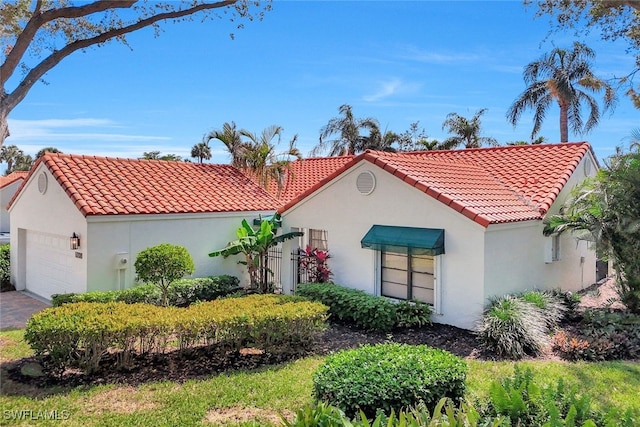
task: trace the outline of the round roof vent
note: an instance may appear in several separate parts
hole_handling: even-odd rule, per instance
[[[358,175],[356,182],[356,186],[359,193],[363,195],[369,195],[374,191],[376,182],[375,177],[372,172],[368,171],[364,171]]]
[[[43,172],[39,174],[38,179],[37,178],[38,189],[41,194],[45,194],[47,190],[48,183],[48,179],[46,174],[47,173]]]

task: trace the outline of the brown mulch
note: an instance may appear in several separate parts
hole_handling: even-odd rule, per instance
[[[497,355],[483,350],[473,332],[447,325],[434,324],[421,328],[394,331],[390,333],[366,332],[343,325],[332,324],[310,347],[296,355],[268,355],[254,349],[245,349],[239,352],[217,351],[213,348],[202,348],[193,350],[188,353],[173,352],[160,355],[147,355],[134,358],[127,370],[115,370],[115,355],[111,355],[101,362],[102,370],[90,375],[79,372],[67,371],[61,376],[28,377],[21,373],[21,368],[26,364],[37,360],[33,358],[25,358],[0,365],[11,381],[39,388],[56,386],[71,387],[81,385],[114,384],[136,385],[149,382],[166,380],[182,382],[191,379],[206,378],[216,373],[245,369],[256,369],[281,363],[296,357],[318,354],[322,355],[345,349],[356,348],[363,344],[374,344],[386,342],[393,342],[417,345],[424,344],[429,346],[443,349],[463,358],[490,360],[498,359]],[[612,281],[605,281],[585,291],[582,308],[606,305],[606,301],[611,297]],[[536,359],[558,359],[552,353],[536,357]]]

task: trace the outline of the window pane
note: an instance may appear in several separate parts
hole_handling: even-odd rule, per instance
[[[382,284],[382,295],[388,297],[400,299],[407,299],[407,286],[395,283],[383,281]]]
[[[434,260],[432,256],[422,255],[424,256],[412,255],[412,270],[417,272],[434,274]]]
[[[434,285],[434,276],[430,274],[413,272],[412,275],[412,286],[417,287],[429,288],[433,289]]]
[[[386,268],[382,268],[382,281],[393,282],[405,285],[407,284],[407,272],[405,271]]]
[[[406,255],[384,252],[382,252],[382,266],[392,268],[404,270],[406,271],[407,267],[407,257]]]
[[[414,287],[413,292],[413,298],[419,301],[431,304],[433,305],[434,303],[434,293],[433,289],[430,289]]]
[[[314,249],[322,250],[324,251],[328,250],[328,244],[327,231],[325,230],[309,229],[309,245]]]

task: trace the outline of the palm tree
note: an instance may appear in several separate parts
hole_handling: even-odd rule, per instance
[[[230,123],[226,122],[223,125],[221,130],[215,130],[206,135],[202,141],[208,144],[211,139],[216,139],[224,144],[231,156],[231,164],[238,168],[242,168],[246,166],[244,161],[246,145],[241,138],[243,130],[237,131],[235,121]]]
[[[365,137],[362,137],[356,147],[356,151],[359,152],[366,151],[367,149],[381,151],[394,152],[398,151],[392,145],[400,140],[400,136],[394,132],[386,130],[383,135],[376,123],[375,125],[371,126],[369,135]]]
[[[320,130],[319,144],[311,151],[311,155],[315,156],[326,150],[328,144],[330,147],[329,152],[329,156],[333,156],[345,154],[354,154],[361,148],[366,145],[360,133],[361,129],[367,129],[371,131],[374,127],[380,128],[378,122],[375,118],[369,118],[359,119],[354,117],[351,105],[345,104],[339,107],[339,111],[342,116],[333,118]],[[339,136],[335,139],[327,140],[330,136],[336,134]]]
[[[3,146],[0,150],[0,161],[7,162],[7,172],[9,173],[13,170],[13,166],[16,162],[18,158],[24,154],[22,150],[21,150],[15,145],[9,145],[7,146]]]
[[[560,136],[561,142],[568,142],[568,130],[569,124],[574,134],[581,135],[587,133],[598,124],[601,114],[598,104],[593,96],[587,92],[598,93],[604,91],[604,110],[614,106],[616,99],[614,90],[607,82],[594,76],[591,70],[591,61],[595,56],[594,51],[582,43],[574,42],[573,49],[569,51],[564,49],[556,48],[536,61],[527,65],[523,74],[524,80],[528,86],[522,94],[516,99],[507,112],[507,119],[515,127],[524,110],[531,108],[535,111],[533,121],[532,140],[537,135],[548,110],[554,99],[558,103],[560,110]],[[581,114],[581,107],[583,103],[587,104],[590,113],[588,120],[584,124]]]
[[[248,142],[243,142],[244,146],[243,160],[244,164],[243,168],[256,177],[260,185],[267,189],[271,179],[275,179],[278,185],[278,194],[283,187],[287,170],[289,170],[291,158],[301,159],[302,157],[299,151],[295,146],[297,139],[296,134],[289,143],[288,149],[281,153],[276,153],[276,145],[280,143],[283,128],[275,124],[264,129],[260,135],[255,134],[245,130],[241,130],[239,134],[248,139]],[[272,144],[274,138],[277,138],[277,144]]]
[[[484,144],[492,146],[498,146],[497,140],[491,137],[484,137],[480,136],[481,128],[480,117],[487,111],[486,107],[477,111],[470,120],[455,113],[450,113],[446,116],[446,120],[443,122],[442,129],[446,129],[451,134],[455,135],[448,138],[440,144],[440,149],[453,149],[462,145],[465,149],[474,148],[479,148]]]
[[[36,155],[36,160],[43,156],[46,153],[62,153],[62,151],[61,151],[55,147],[45,147],[38,151]]]
[[[208,141],[206,142],[203,141],[194,145],[191,150],[191,157],[198,159],[198,163],[203,163],[203,160],[210,160],[212,156],[210,148],[208,144]]]

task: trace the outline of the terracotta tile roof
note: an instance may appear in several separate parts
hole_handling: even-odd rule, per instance
[[[286,204],[280,211],[284,212],[321,187],[361,161],[368,161],[486,227],[490,224],[540,219],[544,216],[585,154],[592,150],[587,142],[576,143],[530,145],[461,150],[396,153],[368,151],[358,156],[338,170]]]
[[[278,191],[278,186],[276,180],[270,180],[267,188],[268,192],[279,200],[284,204],[301,194],[352,160],[356,156],[352,155],[345,156],[314,158],[308,158],[291,162],[290,167],[286,174],[282,190]],[[255,180],[255,176],[250,178]]]
[[[9,175],[0,177],[0,188],[3,188],[19,180],[25,180],[27,177],[29,173],[28,171],[15,171],[10,174]]]
[[[167,161],[123,159],[53,153],[47,153],[41,159],[83,215],[116,215],[223,212],[273,210],[279,205],[278,201],[232,166]]]

